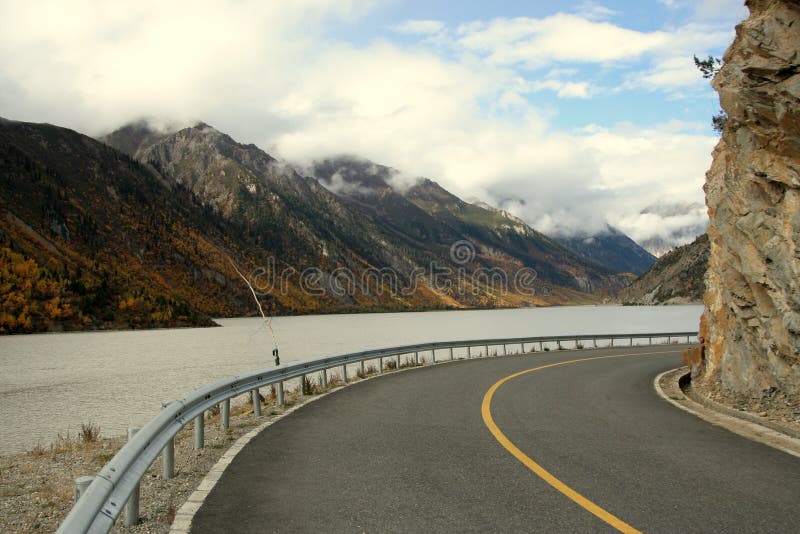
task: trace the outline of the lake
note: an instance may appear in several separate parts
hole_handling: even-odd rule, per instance
[[[144,424],[160,410],[161,402],[181,397],[189,391],[210,382],[248,371],[272,366],[272,339],[260,318],[217,319],[223,327],[161,330],[38,334],[0,337],[0,455],[28,449],[40,442],[47,446],[59,433],[75,434],[81,423],[98,423],[104,436],[123,434],[128,426]],[[361,350],[434,341],[571,334],[640,333],[697,330],[702,305],[647,307],[601,306],[333,315],[274,318],[272,323],[280,349],[282,363]]]

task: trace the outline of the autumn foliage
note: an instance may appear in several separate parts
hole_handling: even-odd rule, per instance
[[[5,246],[0,249],[0,333],[34,332],[40,330],[46,330],[51,321],[60,321],[71,318],[77,314],[74,306],[74,294],[70,289],[70,280],[46,266],[41,266],[33,259],[15,252]]]

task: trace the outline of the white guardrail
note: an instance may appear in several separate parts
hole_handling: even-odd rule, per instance
[[[483,348],[482,356],[488,356],[490,347],[502,350],[502,355],[508,354],[508,345],[519,346],[521,353],[526,353],[526,344],[531,352],[549,350],[549,345],[556,344],[555,349],[582,348],[589,343],[596,348],[598,341],[614,346],[614,341],[625,340],[632,347],[635,340],[647,340],[647,344],[652,345],[654,341],[670,344],[684,339],[688,344],[699,334],[695,331],[634,334],[609,334],[553,336],[457,341],[428,343],[365,351],[290,363],[222,380],[195,390],[182,399],[166,404],[161,412],[137,432],[129,432],[128,441],[116,455],[93,477],[83,477],[76,482],[79,499],[57,531],[57,534],[108,533],[126,506],[125,525],[132,525],[138,522],[140,480],[159,454],[163,454],[163,478],[173,477],[175,435],[191,421],[195,421],[195,448],[203,447],[203,424],[205,411],[221,404],[222,426],[227,429],[230,411],[230,399],[252,391],[254,415],[260,415],[261,407],[258,388],[276,384],[279,404],[283,404],[283,382],[315,373],[320,373],[322,385],[327,387],[327,369],[342,367],[342,380],[347,383],[347,365],[360,363],[363,371],[364,361],[379,360],[379,371],[384,372],[384,360],[394,358],[392,369],[401,367],[401,357],[413,355],[415,364],[419,364],[419,353],[430,352],[432,364],[437,362],[437,351],[447,350],[447,356],[438,361],[452,360],[456,349],[466,350],[466,355],[456,358],[472,358],[474,348]]]

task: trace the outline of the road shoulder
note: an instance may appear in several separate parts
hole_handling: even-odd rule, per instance
[[[757,415],[737,413],[732,409],[718,405],[712,401],[700,402],[681,388],[679,380],[688,373],[688,368],[682,367],[659,374],[654,380],[654,388],[660,397],[673,405],[710,423],[724,428],[746,438],[769,446],[796,457],[800,458],[800,440],[772,424],[768,426]]]

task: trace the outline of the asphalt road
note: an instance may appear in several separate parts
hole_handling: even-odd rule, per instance
[[[481,414],[485,394],[496,382],[513,373],[561,361],[629,353],[661,353],[590,360],[545,368],[513,378],[498,387],[491,399],[490,416],[511,444],[555,477],[556,481],[637,530],[654,532],[800,532],[800,459],[713,426],[676,408],[657,396],[651,385],[656,374],[680,365],[680,347],[667,347],[573,351],[464,361],[392,374],[342,389],[277,422],[252,440],[234,460],[195,517],[192,532],[573,532],[616,531],[613,527],[553,487],[515,457],[490,432]]]

